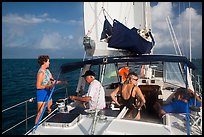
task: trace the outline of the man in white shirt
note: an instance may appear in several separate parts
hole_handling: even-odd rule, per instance
[[[77,100],[85,102],[89,102],[89,109],[102,109],[106,107],[105,98],[105,94],[104,89],[102,85],[99,81],[95,79],[95,73],[93,71],[89,70],[87,71],[86,71],[84,75],[82,75],[88,84],[90,84],[88,90],[88,94],[87,92],[86,96],[82,97],[76,96],[70,96],[70,99],[73,100]]]

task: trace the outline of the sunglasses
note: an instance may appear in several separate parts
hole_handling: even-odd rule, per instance
[[[138,79],[134,79],[132,80],[138,81]]]

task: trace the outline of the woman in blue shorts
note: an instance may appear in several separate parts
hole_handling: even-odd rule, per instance
[[[35,122],[36,125],[37,123],[39,118],[48,99],[55,81],[51,73],[48,68],[49,68],[50,62],[49,58],[50,59],[48,55],[42,55],[38,57],[38,62],[40,65],[40,69],[38,70],[37,77],[36,87],[37,91],[36,90],[37,100],[37,110],[38,110]],[[47,106],[48,112],[49,113],[51,112],[52,100],[53,99],[50,99]],[[61,81],[57,81],[56,84],[60,84],[62,83]]]

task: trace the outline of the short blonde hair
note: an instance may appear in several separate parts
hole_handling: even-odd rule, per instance
[[[133,79],[139,76],[138,75],[138,74],[134,72],[130,72],[127,76],[127,78],[125,82],[124,83],[124,84],[128,84],[132,81],[130,80]]]

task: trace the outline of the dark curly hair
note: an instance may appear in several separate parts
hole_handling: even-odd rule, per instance
[[[181,87],[179,88],[178,88],[175,94],[175,99],[178,99],[179,97],[179,96],[183,99],[187,99],[186,88]]]
[[[48,55],[40,55],[38,58],[38,64],[43,65],[45,61],[46,63],[48,60],[49,59],[50,59]]]

